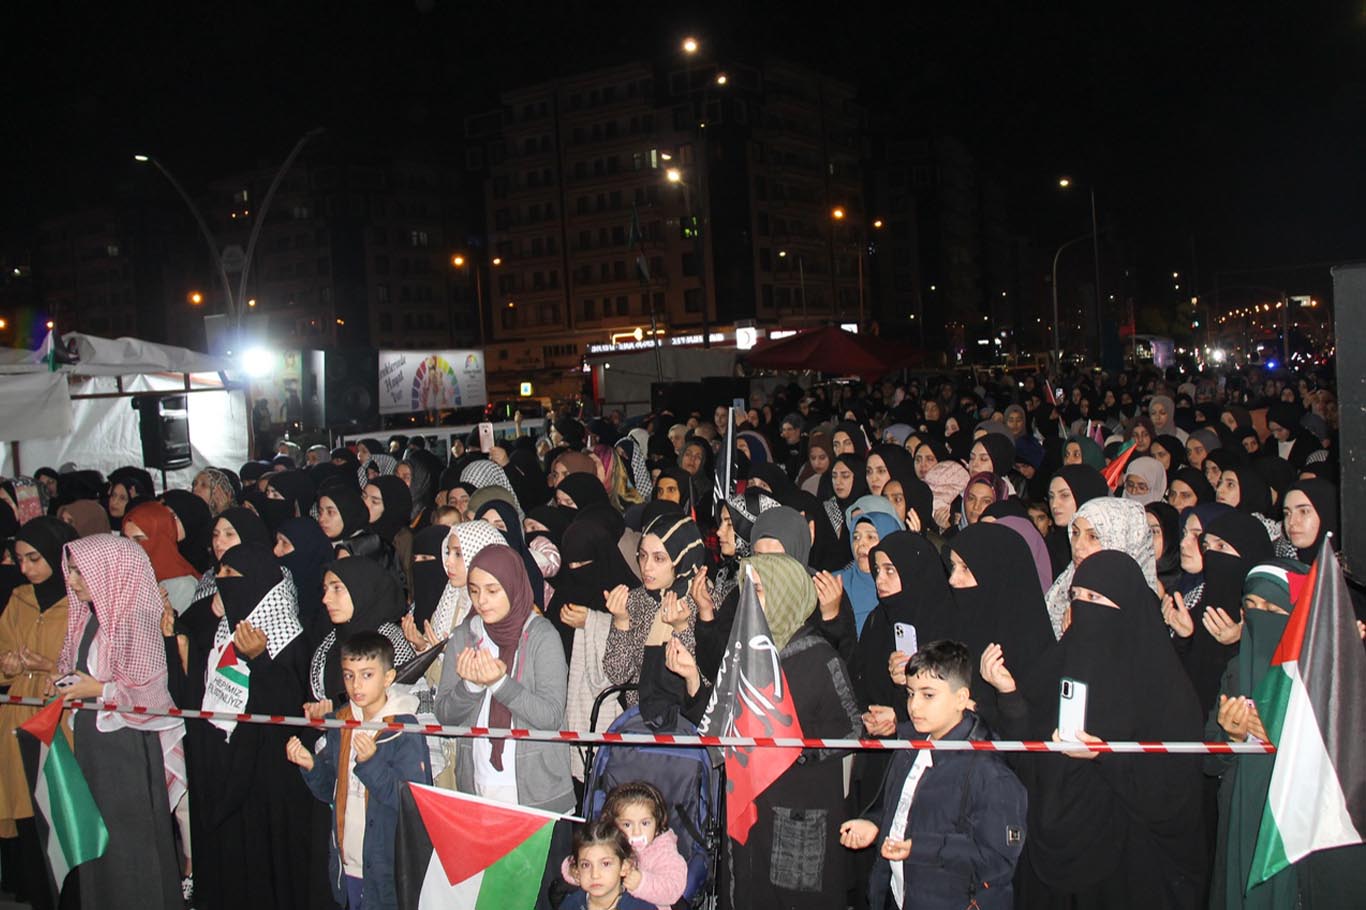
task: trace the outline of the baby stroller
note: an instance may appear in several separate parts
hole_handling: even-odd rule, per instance
[[[669,804],[669,828],[677,834],[679,851],[688,863],[688,879],[683,898],[675,905],[695,908],[716,907],[718,862],[724,834],[724,814],[719,805],[724,791],[724,766],[714,766],[711,752],[704,747],[620,744],[589,748],[585,758],[586,776],[581,814],[586,818],[599,817],[607,795],[618,784],[633,781],[647,781],[659,789]],[[682,717],[666,728],[652,728],[640,715],[639,707],[632,706],[609,726],[609,733],[670,733],[696,736],[696,728]],[[602,702],[636,688],[634,683],[610,687],[598,695],[590,717],[594,730]]]

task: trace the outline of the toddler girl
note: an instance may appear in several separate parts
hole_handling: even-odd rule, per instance
[[[618,830],[625,839],[634,855],[632,863],[624,874],[625,889],[633,899],[655,907],[668,908],[682,897],[687,883],[688,866],[678,850],[677,835],[668,830],[668,805],[659,790],[648,782],[634,781],[618,785],[608,793],[599,821]],[[574,876],[569,858],[563,864],[564,879],[572,883],[580,881]]]

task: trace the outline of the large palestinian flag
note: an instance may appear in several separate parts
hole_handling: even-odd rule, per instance
[[[801,738],[803,734],[772,635],[754,589],[754,582],[747,577],[742,579],[741,595],[729,644],[705,715],[698,731],[704,735],[764,738]],[[799,747],[726,747],[725,752],[727,833],[740,844],[745,844],[759,814],[754,800],[797,761],[803,750]]]
[[[395,879],[399,908],[410,910],[506,910],[534,907],[545,873],[553,825],[564,816],[412,783],[402,789],[395,858]]]
[[[79,864],[102,856],[107,849],[109,836],[101,815],[73,754],[59,728],[63,707],[61,699],[55,699],[18,728],[20,750],[32,791],[35,821],[51,874],[54,894],[59,893],[68,872]]]
[[[1248,890],[1314,851],[1361,843],[1366,827],[1366,682],[1366,655],[1355,626],[1354,615],[1337,557],[1326,541],[1297,600],[1267,675],[1253,695],[1269,739],[1278,747],[1247,886]]]

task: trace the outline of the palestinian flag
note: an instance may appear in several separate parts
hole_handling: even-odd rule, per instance
[[[402,789],[395,855],[395,881],[399,907],[405,910],[498,910],[534,907],[543,881],[554,823],[568,817],[413,783]]]
[[[1115,458],[1108,462],[1101,473],[1111,490],[1115,490],[1122,486],[1125,475],[1125,469],[1136,451],[1136,445],[1133,440],[1129,440],[1120,449]]]
[[[1277,747],[1268,794],[1252,860],[1248,890],[1311,853],[1336,847],[1362,843],[1366,825],[1366,735],[1366,653],[1356,630],[1352,606],[1336,555],[1325,539],[1273,657],[1271,669],[1253,695],[1270,741]]]
[[[772,635],[749,577],[744,577],[730,641],[705,715],[698,729],[700,734],[761,738],[799,738],[803,735]],[[725,752],[726,790],[725,803],[728,836],[744,845],[758,817],[755,799],[800,758],[802,748],[782,748],[726,747]]]
[[[109,836],[101,815],[82,773],[66,740],[59,730],[63,706],[60,699],[55,699],[18,728],[20,750],[33,794],[34,818],[52,877],[53,893],[59,893],[69,871],[82,863],[102,856],[107,849]]]

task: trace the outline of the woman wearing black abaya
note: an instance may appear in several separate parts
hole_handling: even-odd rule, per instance
[[[818,494],[826,512],[828,522],[837,535],[841,549],[845,552],[851,552],[851,530],[845,524],[846,510],[861,497],[869,494],[866,478],[866,467],[862,458],[848,454],[841,454],[834,459],[829,470],[822,477]]]
[[[443,470],[443,465],[437,457],[424,449],[409,449],[403,458],[411,471],[411,479],[409,485],[410,495],[413,503],[409,523],[410,528],[421,529],[430,523],[430,516],[435,507],[439,479]]]
[[[836,572],[848,563],[848,549],[840,547],[838,535],[832,526],[829,515],[817,497],[800,489],[796,489],[780,502],[801,514],[808,521],[812,536],[809,553],[805,561],[809,567],[818,571]]]
[[[448,583],[448,577],[443,562],[442,547],[451,529],[446,525],[433,525],[418,531],[413,538],[413,591],[410,599],[415,626],[423,630],[432,617]]]
[[[371,527],[384,545],[396,566],[402,571],[405,592],[411,592],[412,542],[412,532],[408,526],[412,510],[412,499],[407,485],[398,476],[382,475],[374,478],[365,488],[363,496],[369,515]]]
[[[286,520],[276,532],[273,551],[283,567],[290,571],[298,598],[300,620],[314,644],[327,630],[317,631],[324,626],[330,626],[322,605],[322,576],[324,567],[335,559],[332,546],[316,521],[306,516]]]
[[[289,730],[266,726],[213,721],[193,743],[187,742],[196,882],[196,907],[307,907],[312,895],[328,893],[323,868],[310,875],[311,795],[283,753]],[[304,700],[309,648],[298,620],[296,594],[268,547],[260,544],[240,544],[223,553],[218,570],[218,597],[223,613],[210,650],[192,663],[171,690],[179,706],[232,713],[292,714]],[[234,668],[232,675],[221,672],[224,663]]]
[[[1170,908],[1193,910],[1202,903],[1206,865],[1201,818],[1201,756],[1102,755],[1080,752],[1046,757],[1020,766],[1019,772],[1029,791],[1029,832],[1016,890],[1017,907],[1110,910]],[[1087,682],[1086,735],[1114,741],[1196,740],[1203,732],[1202,710],[1172,649],[1152,591],[1137,563],[1122,551],[1102,550],[1088,557],[1075,571],[1070,626],[1045,663],[1055,697],[1049,701],[1020,699],[1006,661],[982,662],[988,678],[1000,692],[1004,736],[1045,739],[1057,729],[1056,693],[1062,677]]]
[[[974,663],[972,694],[979,714],[993,729],[999,723],[995,690],[983,680],[977,666],[984,651],[990,644],[999,644],[1018,679],[1030,679],[1039,661],[1055,642],[1043,593],[1033,584],[1024,583],[1038,578],[1032,555],[1023,538],[1009,528],[988,522],[979,522],[959,532],[945,550],[952,569],[948,583],[953,590],[956,630],[953,638],[966,643]]]
[[[1199,603],[1185,605],[1185,615],[1172,624],[1177,633],[1176,646],[1203,709],[1213,707],[1222,675],[1230,660],[1236,656],[1242,612],[1243,583],[1251,567],[1274,557],[1274,548],[1262,522],[1250,513],[1229,510],[1205,525],[1201,541],[1204,587]]]
[[[1050,481],[1048,489],[1048,505],[1053,523],[1053,528],[1045,538],[1054,578],[1068,567],[1072,559],[1069,528],[1071,520],[1080,506],[1091,500],[1110,496],[1110,490],[1100,472],[1091,466],[1082,463],[1062,466]]]
[[[258,502],[261,509],[261,516],[271,531],[275,532],[289,519],[309,514],[316,492],[312,479],[304,472],[299,469],[272,473],[266,481],[265,499]]]
[[[413,646],[407,641],[399,624],[406,611],[406,603],[395,579],[376,562],[352,557],[329,564],[323,576],[324,606],[333,626],[313,653],[309,669],[309,690],[304,712],[311,717],[321,717],[333,710],[333,701],[340,703],[346,699],[341,670],[340,646],[353,635],[363,631],[376,631],[388,638],[394,646],[396,668],[417,656]]]

